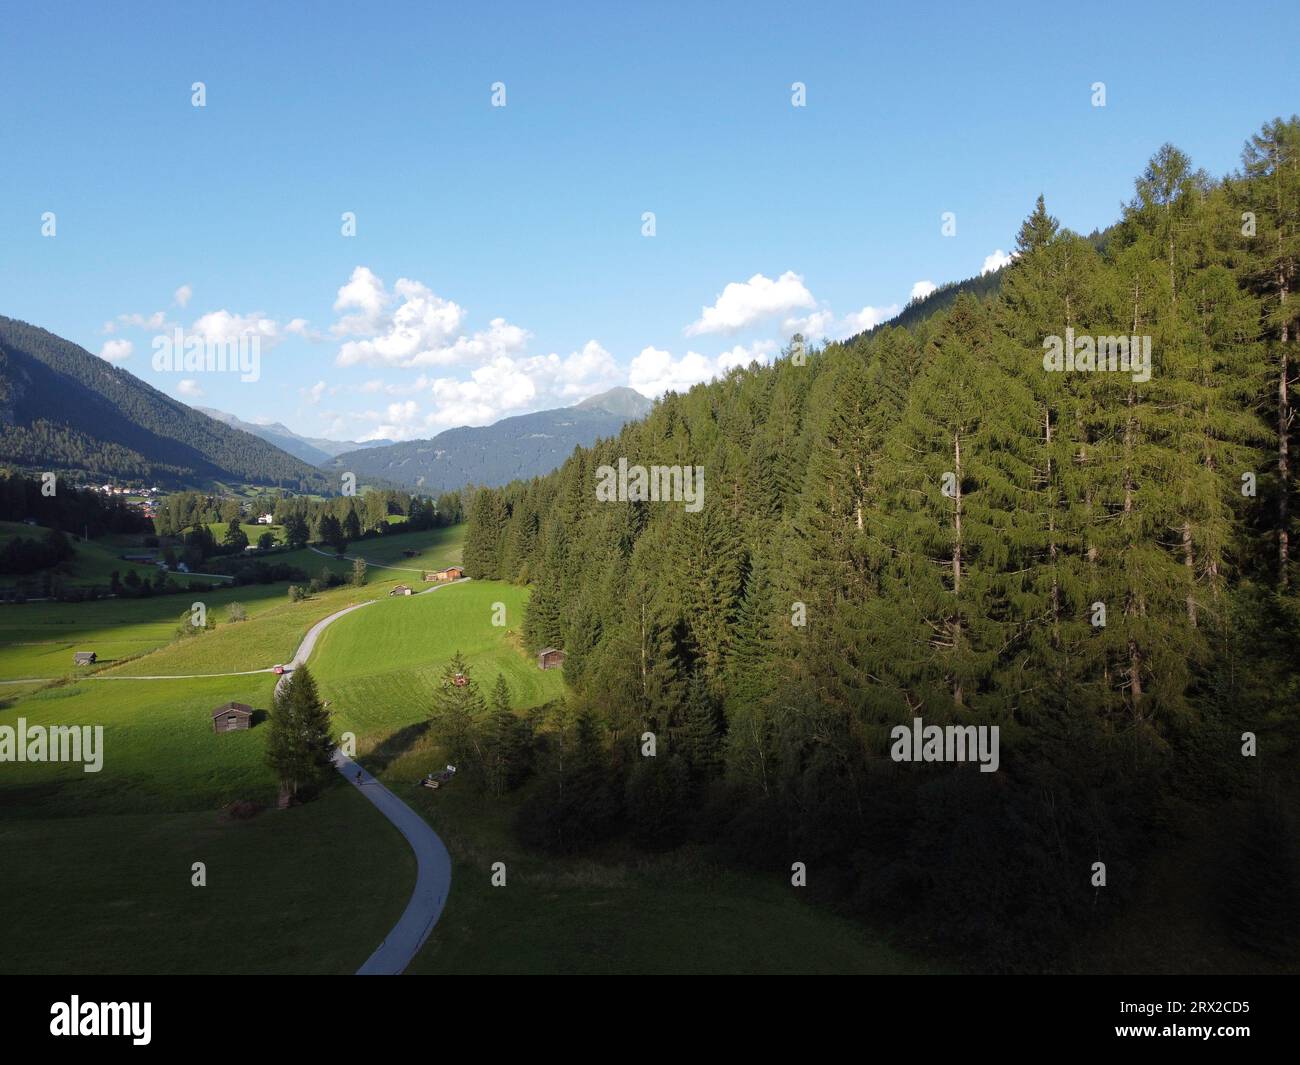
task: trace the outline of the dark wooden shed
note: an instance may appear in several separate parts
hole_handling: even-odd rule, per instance
[[[562,668],[565,657],[565,651],[558,649],[549,647],[541,650],[538,655],[538,664],[539,668],[545,670],[549,669]]]
[[[213,709],[212,718],[214,733],[219,733],[238,730],[248,730],[251,726],[253,707],[232,701]]]

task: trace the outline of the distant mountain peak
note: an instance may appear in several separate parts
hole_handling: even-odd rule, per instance
[[[608,413],[633,418],[645,417],[653,407],[653,402],[634,389],[624,386],[617,386],[605,392],[587,398],[575,405],[578,409],[604,411]]]

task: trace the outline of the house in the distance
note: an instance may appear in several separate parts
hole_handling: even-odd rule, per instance
[[[97,653],[92,651],[79,651],[74,653],[74,664],[79,665],[86,665],[95,664],[97,660]]]
[[[412,589],[410,586],[402,584],[395,587],[389,592],[389,596],[409,596],[413,594]]]
[[[270,513],[263,513],[257,517],[257,524],[262,525],[274,525],[274,516]]]
[[[565,651],[547,646],[538,653],[538,667],[543,670],[562,668],[565,657]]]
[[[460,580],[463,576],[464,571],[462,567],[457,567],[453,566],[442,570],[425,572],[424,579],[427,582],[446,582]]]
[[[232,701],[219,706],[212,711],[212,720],[214,733],[220,733],[238,730],[246,730],[250,728],[253,712],[253,707]]]

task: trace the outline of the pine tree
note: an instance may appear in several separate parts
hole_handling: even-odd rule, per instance
[[[434,691],[430,714],[435,737],[444,748],[451,763],[469,778],[485,782],[489,769],[484,747],[483,725],[486,714],[485,704],[463,655],[458,651],[443,669],[438,687]]]
[[[332,762],[335,744],[331,734],[330,714],[319,698],[315,683],[306,665],[296,667],[277,691],[273,710],[270,716],[270,732],[267,744],[267,760],[279,777],[284,788],[293,795],[314,790],[327,774]]]

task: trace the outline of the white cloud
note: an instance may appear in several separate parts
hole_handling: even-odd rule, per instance
[[[832,339],[844,339],[870,329],[895,316],[901,310],[896,303],[889,306],[880,308],[865,306],[860,311],[848,314],[840,326],[840,335]]]
[[[180,308],[186,308],[193,294],[192,286],[185,284],[176,289],[174,296],[174,301]]]
[[[207,341],[216,343],[233,341],[245,336],[260,338],[261,344],[268,347],[273,345],[283,338],[283,331],[275,320],[258,311],[243,316],[223,309],[205,314],[195,320],[188,330],[189,335],[201,337]]]
[[[204,396],[204,392],[195,379],[184,379],[178,382],[177,389],[178,393],[187,398],[199,398]]]
[[[523,352],[531,335],[528,331],[499,317],[491,320],[487,329],[464,333],[466,311],[461,306],[432,292],[425,284],[406,278],[399,279],[390,294],[382,281],[367,268],[359,265],[339,292],[334,306],[335,312],[348,312],[333,325],[331,332],[340,337],[357,337],[342,344],[336,358],[337,365],[377,364],[403,368],[488,363],[503,357],[512,358]]]
[[[337,335],[358,335],[371,334],[378,331],[391,298],[385,290],[382,281],[364,266],[357,266],[353,271],[348,282],[338,290],[334,308],[336,312],[354,309],[360,314],[346,316],[335,324],[332,330]]]
[[[422,396],[433,403],[425,414],[412,398],[388,405],[385,409],[340,415],[360,440],[385,438],[408,439],[430,436],[447,428],[463,425],[485,425],[524,411],[567,406],[619,384],[623,377],[612,355],[597,340],[589,340],[582,348],[563,357],[556,353],[518,358],[501,353],[475,368],[467,378],[418,376],[414,381],[391,383],[375,377],[357,387],[358,392],[399,397]]]
[[[769,363],[778,348],[774,341],[761,341],[749,346],[737,345],[712,359],[691,350],[678,359],[665,350],[647,346],[632,360],[628,373],[628,385],[649,398],[656,398],[667,391],[685,392],[695,385],[722,376],[735,367],[746,367],[752,362]]]
[[[867,330],[894,316],[900,310],[896,303],[886,307],[865,306],[859,311],[850,313],[842,318],[837,318],[829,308],[822,308],[805,317],[788,319],[783,324],[784,332],[788,334],[798,332],[808,341],[815,342],[824,338],[833,341],[844,340]]]
[[[1013,261],[1014,255],[1004,253],[1001,249],[997,249],[992,253],[985,257],[981,270],[981,276],[997,270],[1008,265]]]
[[[134,346],[130,340],[116,339],[104,343],[99,353],[100,357],[109,362],[116,362],[124,360],[132,354]]]
[[[760,341],[748,346],[737,345],[717,357],[716,364],[720,371],[724,373],[732,368],[749,366],[751,362],[766,364],[770,362],[777,349],[776,341]]]
[[[930,294],[936,291],[937,287],[934,283],[928,280],[922,280],[914,283],[911,289],[910,300],[914,300],[923,299]]]
[[[815,301],[800,275],[788,270],[774,281],[758,273],[745,282],[734,282],[727,284],[712,306],[703,307],[699,320],[686,327],[685,334],[689,336],[725,332],[736,332],[766,318],[788,313],[792,310],[815,307]]]
[[[137,314],[120,314],[116,320],[124,326],[156,331],[160,331],[168,327],[166,312],[159,310],[148,316]],[[109,329],[106,324],[106,331],[110,332],[115,330]]]
[[[327,390],[327,386],[325,380],[318,380],[314,385],[309,388],[299,389],[300,393],[310,404],[318,404]]]

